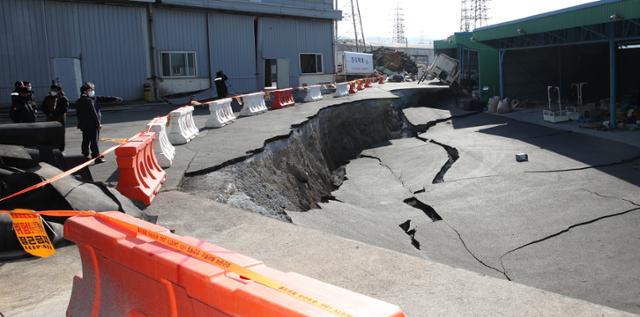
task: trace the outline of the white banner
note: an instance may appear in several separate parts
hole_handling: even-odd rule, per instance
[[[360,53],[352,52],[344,52],[344,66],[345,74],[352,75],[358,75],[373,74],[373,54]]]

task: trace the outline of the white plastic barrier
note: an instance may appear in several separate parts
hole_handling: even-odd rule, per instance
[[[306,92],[306,96],[305,97],[304,102],[310,102],[317,101],[323,99],[323,97],[321,91],[321,85],[315,85],[313,86],[306,86],[305,88]]]
[[[156,158],[158,162],[162,168],[167,168],[171,167],[173,160],[175,156],[175,148],[169,140],[166,130],[167,121],[167,117],[159,117],[155,118],[147,124],[147,130],[150,132],[155,132],[156,136],[154,140],[153,147]]]
[[[349,94],[349,84],[346,82],[342,83],[336,83],[336,90],[335,97],[341,97],[348,96]]]
[[[193,107],[182,107],[170,112],[169,117],[169,133],[168,135],[170,143],[174,145],[186,144],[197,136],[197,127],[196,130],[192,115]]]
[[[236,119],[231,106],[232,100],[231,98],[227,98],[209,102],[210,115],[205,125],[208,128],[220,128],[230,123]]]
[[[199,135],[199,130],[196,125],[193,117],[194,107],[192,106],[187,106],[183,107],[187,112],[185,120],[186,120],[187,127],[192,135],[194,135],[194,138]]]
[[[263,113],[268,111],[266,106],[264,97],[266,93],[262,92],[255,93],[249,94],[242,96],[243,106],[239,116],[251,116]]]

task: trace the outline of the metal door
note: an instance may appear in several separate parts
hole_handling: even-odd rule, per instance
[[[54,58],[51,60],[54,79],[57,78],[64,90],[65,94],[70,101],[70,102],[74,102],[78,99],[80,94],[79,90],[82,84],[81,66],[79,58]]]
[[[289,59],[277,59],[277,85],[279,89],[284,88],[290,87],[289,66]]]

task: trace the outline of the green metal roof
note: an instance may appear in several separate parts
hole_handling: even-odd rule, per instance
[[[470,39],[474,33],[468,32],[457,32],[443,40],[438,40],[434,41],[434,49],[438,50],[449,49],[453,49],[457,48],[462,45],[466,46],[473,45],[479,45],[475,43],[471,43]]]
[[[611,18],[614,14],[620,19],[631,19],[640,18],[640,1],[636,0],[602,0],[560,10],[533,16],[526,18],[480,28],[474,30],[473,35],[474,39],[478,41],[485,41],[520,36],[524,32],[527,34],[534,34],[589,25],[599,24],[611,22]]]

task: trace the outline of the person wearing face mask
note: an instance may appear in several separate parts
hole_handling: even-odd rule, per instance
[[[42,111],[45,113],[47,121],[55,121],[60,122],[64,127],[66,119],[66,115],[69,106],[69,102],[61,86],[54,81],[50,87],[50,92],[48,96],[43,100],[41,107]]]
[[[81,148],[82,154],[89,159],[89,149],[91,152],[91,158],[97,158],[95,162],[97,163],[101,163],[105,161],[100,155],[98,144],[99,138],[99,132],[101,128],[101,115],[99,106],[96,105],[95,94],[95,85],[90,82],[85,82],[81,88],[81,97],[75,102],[76,110],[76,114],[78,122],[78,127],[82,132],[82,141]]]
[[[58,83],[54,81],[50,87],[50,92],[48,96],[44,100],[42,103],[41,108],[45,115],[47,121],[56,121],[61,123],[64,128],[66,120],[66,115],[68,110],[69,104],[68,98],[66,97],[62,88]],[[60,151],[64,151],[64,147]],[[63,130],[63,137],[64,135],[64,129]]]

